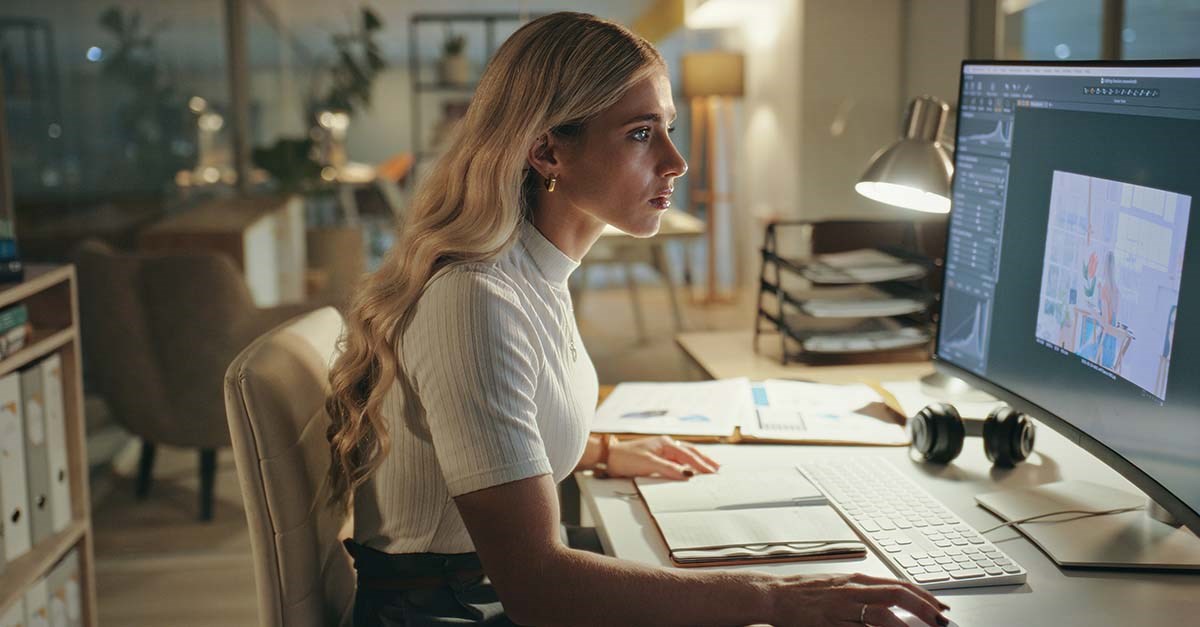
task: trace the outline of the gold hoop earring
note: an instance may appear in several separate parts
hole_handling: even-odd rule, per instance
[[[553,192],[555,189],[557,181],[557,175],[552,174],[545,182],[545,187],[548,192]]]

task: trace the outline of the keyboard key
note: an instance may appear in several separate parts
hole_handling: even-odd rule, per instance
[[[919,565],[927,567],[932,566],[936,564],[935,560],[931,558],[926,558],[922,559],[917,559]]]
[[[1021,572],[1021,568],[1012,563],[1007,565],[1002,565],[1001,568],[1005,573],[1014,574]]]
[[[921,566],[913,566],[905,569],[908,573],[913,575],[925,573],[925,568]]]
[[[1004,571],[1000,568],[992,567],[984,568],[984,572],[989,575],[998,576],[1002,575]]]
[[[921,574],[913,576],[913,580],[919,583],[931,583],[950,580],[950,575],[946,573],[935,573],[933,574]]]
[[[898,555],[893,559],[903,567],[908,568],[918,566],[917,560],[913,559],[911,556],[905,555]]]
[[[964,569],[955,571],[949,574],[955,579],[967,579],[981,577],[985,575],[984,571],[980,569]]]
[[[972,561],[970,557],[965,555],[956,555],[952,557],[956,563],[962,564],[967,563],[971,563]]]
[[[889,553],[899,553],[903,551],[902,547],[896,546],[890,546],[885,548],[885,551]]]

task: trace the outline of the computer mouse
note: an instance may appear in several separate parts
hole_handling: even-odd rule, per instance
[[[921,619],[913,614],[902,608],[892,606],[891,610],[907,627],[931,627]],[[948,627],[958,627],[958,624],[951,619]]]

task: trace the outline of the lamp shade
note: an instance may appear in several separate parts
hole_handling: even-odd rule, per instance
[[[682,58],[682,90],[685,97],[724,96],[741,96],[743,92],[743,55],[735,52],[721,51],[708,51],[684,54]]]
[[[934,213],[946,213],[950,211],[950,183],[954,167],[945,148],[939,141],[949,106],[938,98],[923,96],[913,100],[909,107],[904,137],[892,145],[881,150],[873,156],[866,170],[855,187],[857,192],[874,200],[910,209]]]

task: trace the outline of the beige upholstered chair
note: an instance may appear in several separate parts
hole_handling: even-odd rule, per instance
[[[291,305],[258,309],[240,272],[230,258],[215,252],[145,253],[120,253],[95,239],[82,243],[73,255],[78,271],[85,379],[109,404],[117,421],[144,441],[136,494],[144,498],[149,492],[156,444],[194,448],[200,450],[200,520],[211,520],[217,449],[230,445],[222,393],[222,378],[231,359],[252,340],[283,321],[315,307],[311,305]]]
[[[328,370],[343,323],[336,309],[326,307],[292,320],[253,342],[230,365],[225,378],[225,393],[230,431],[250,530],[259,601],[260,625],[297,627],[349,624],[352,614],[355,579],[351,563],[340,542],[339,534],[348,519],[327,507],[329,454],[325,434],[329,421],[323,405],[329,389]]]

